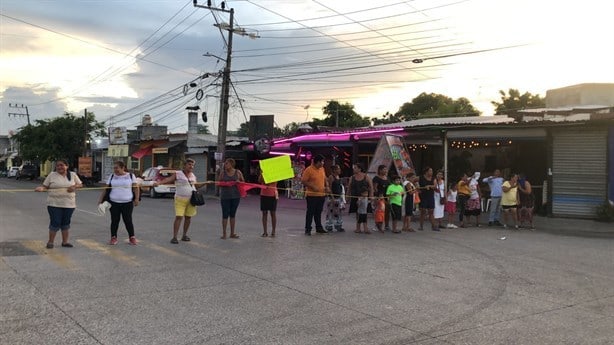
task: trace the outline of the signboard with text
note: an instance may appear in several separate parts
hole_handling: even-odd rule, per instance
[[[92,177],[92,158],[90,157],[79,157],[78,160],[78,171],[80,175],[87,177]]]
[[[109,145],[108,152],[108,156],[111,157],[128,157],[129,155],[129,145]]]

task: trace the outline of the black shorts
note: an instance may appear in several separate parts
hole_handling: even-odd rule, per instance
[[[391,212],[391,217],[393,220],[397,220],[397,221],[402,219],[402,207],[399,205],[394,204],[390,204]]]
[[[276,211],[277,201],[276,197],[272,196],[260,196],[260,210],[263,211]]]
[[[357,217],[357,222],[360,223],[367,223],[367,214],[358,214]]]
[[[517,205],[503,205],[500,207],[504,210],[506,210],[517,209]]]
[[[413,201],[413,195],[409,194],[408,194],[406,199],[405,202],[405,214],[406,216],[410,216],[413,215],[414,204]]]

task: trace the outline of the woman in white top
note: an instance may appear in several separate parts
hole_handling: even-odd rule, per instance
[[[435,182],[434,203],[434,207],[433,216],[437,225],[436,228],[438,232],[442,226],[441,222],[444,216],[445,200],[446,195],[445,192],[445,185],[443,177],[443,171],[439,170],[436,175]],[[441,202],[443,197],[444,203]]]
[[[136,178],[133,174],[127,172],[124,162],[118,161],[114,163],[114,171],[107,181],[108,188],[103,191],[99,199],[99,204],[108,201],[111,205],[110,211],[111,215],[111,226],[110,224],[111,236],[110,245],[115,245],[118,243],[117,236],[120,219],[123,219],[125,226],[129,236],[129,245],[136,245],[137,241],[135,237],[132,215],[134,207],[139,205],[139,189]]]
[[[73,212],[76,207],[76,189],[82,187],[82,182],[77,175],[68,170],[68,164],[66,160],[56,160],[55,171],[50,173],[46,178],[41,186],[35,188],[35,192],[48,192],[47,201],[47,209],[50,217],[49,232],[49,239],[46,248],[50,249],[54,247],[54,242],[57,232],[61,230],[62,242],[62,247],[74,247],[68,240],[70,225]]]
[[[179,244],[177,237],[182,220],[183,222],[183,235],[181,238],[182,241],[191,241],[187,234],[191,223],[191,218],[196,215],[197,211],[195,206],[190,203],[190,199],[196,183],[196,177],[193,173],[195,162],[193,159],[188,158],[185,162],[182,170],[178,170],[174,174],[159,182],[155,182],[154,186],[165,184],[175,183],[176,188],[174,201],[175,213],[175,219],[173,225],[173,236],[170,242],[173,244]]]

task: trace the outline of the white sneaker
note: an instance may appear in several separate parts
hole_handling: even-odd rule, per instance
[[[454,224],[450,224],[450,226],[452,229],[456,229],[459,227]]]

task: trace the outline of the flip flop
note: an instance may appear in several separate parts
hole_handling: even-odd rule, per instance
[[[224,240],[227,239],[227,238],[228,237],[224,236],[219,237]]]
[[[181,239],[181,241],[187,241],[185,242],[191,241],[191,238],[186,235],[184,235]]]
[[[270,237],[275,237],[275,233],[271,233]]]
[[[241,237],[237,234],[232,234],[228,237],[236,239],[240,238]]]
[[[268,234],[266,233],[264,233],[260,236],[263,237],[268,237]],[[272,236],[274,236],[273,234]]]

